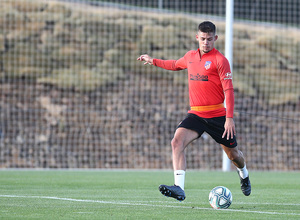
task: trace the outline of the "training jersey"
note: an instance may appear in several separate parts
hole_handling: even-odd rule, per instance
[[[217,109],[206,111],[200,111],[190,110],[187,112],[192,113],[204,118],[210,118],[224,116],[233,118],[234,104],[234,93],[232,81],[232,75],[229,63],[225,56],[216,49],[214,47],[210,52],[200,55],[200,50],[193,50],[189,51],[181,58],[177,60],[169,60],[153,59],[153,65],[169,70],[173,70],[174,71],[186,69],[188,70],[189,94],[190,106],[207,106],[216,105],[224,103],[225,95],[226,97],[226,109],[223,107]]]

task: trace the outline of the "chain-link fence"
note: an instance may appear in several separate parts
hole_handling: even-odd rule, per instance
[[[184,118],[189,108],[186,71],[172,72],[139,63],[135,59],[141,54],[147,53],[156,58],[177,59],[181,57],[189,50],[198,49],[195,37],[199,23],[205,20],[211,20],[216,24],[219,37],[215,47],[224,53],[225,31],[225,1],[155,1],[151,3],[143,1],[81,1],[1,0],[0,8],[0,167],[5,168],[165,168],[172,168],[171,148],[170,143],[177,124]],[[233,75],[235,91],[235,118],[238,142],[247,160],[247,165],[250,169],[265,170],[300,170],[300,53],[299,2],[295,0],[283,1],[235,1],[235,15],[233,49]],[[221,147],[205,134],[186,149],[188,169],[220,169],[222,165],[222,154]]]

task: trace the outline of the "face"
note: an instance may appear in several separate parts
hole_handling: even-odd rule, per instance
[[[198,30],[198,35],[197,33],[196,38],[199,44],[199,48],[201,53],[207,53],[211,51],[214,47],[214,42],[217,40],[218,36],[211,32],[210,33],[206,33],[199,31]]]

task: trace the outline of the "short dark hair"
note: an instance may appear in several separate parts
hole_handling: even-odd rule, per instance
[[[198,27],[198,30],[205,33],[214,33],[215,35],[216,31],[216,27],[212,22],[208,21],[203,21],[205,22],[200,23]]]

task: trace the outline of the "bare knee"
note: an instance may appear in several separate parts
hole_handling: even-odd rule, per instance
[[[178,128],[175,133],[173,138],[171,142],[172,149],[175,154],[179,153],[179,154],[183,152],[188,145],[190,143],[194,140],[199,136],[197,132],[188,129],[182,128]]]
[[[178,138],[174,137],[171,142],[172,150],[175,151],[183,151],[184,149],[183,143],[182,140],[181,140]]]

